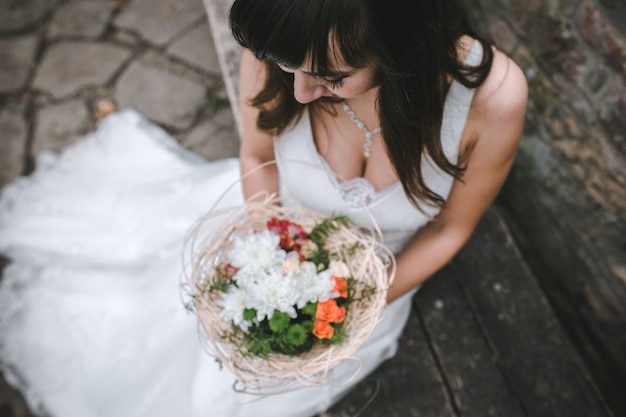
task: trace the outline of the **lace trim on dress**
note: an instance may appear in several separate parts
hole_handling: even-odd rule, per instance
[[[376,192],[373,186],[365,178],[357,177],[345,182],[340,182],[337,184],[337,188],[344,201],[352,208],[358,208],[369,205],[372,200],[376,197]]]
[[[395,183],[386,187],[380,191],[376,191],[374,187],[366,178],[360,177],[356,177],[344,181],[340,181],[337,175],[323,157],[317,153],[320,162],[327,174],[334,187],[342,198],[350,207],[355,209],[362,208],[369,205],[374,201],[384,197],[394,190],[399,183]]]

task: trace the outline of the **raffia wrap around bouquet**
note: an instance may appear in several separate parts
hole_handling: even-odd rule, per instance
[[[235,237],[265,230],[268,221],[273,218],[289,219],[308,230],[329,216],[301,207],[281,207],[273,195],[260,202],[248,202],[240,206],[212,211],[198,221],[192,229],[188,243],[188,269],[183,287],[190,299],[190,308],[197,315],[200,337],[207,352],[232,371],[238,382],[236,389],[249,393],[266,395],[295,390],[309,386],[315,386],[333,383],[331,369],[344,360],[355,360],[352,356],[366,340],[380,319],[380,315],[386,304],[387,290],[395,272],[395,261],[391,252],[370,233],[351,224],[340,227],[325,239],[324,248],[330,256],[340,258],[348,266],[351,276],[356,283],[356,292],[364,291],[368,294],[355,294],[355,300],[349,304],[342,324],[346,337],[336,345],[315,344],[311,350],[294,356],[273,352],[265,358],[252,355],[241,345],[232,341],[232,324],[220,318],[221,307],[217,304],[220,294],[209,290],[219,278],[216,270],[224,261],[225,253],[232,248]]]

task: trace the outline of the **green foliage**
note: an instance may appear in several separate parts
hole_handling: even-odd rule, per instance
[[[259,338],[255,338],[257,339],[250,340],[251,344],[250,351],[258,356],[265,358],[268,357],[272,350],[271,344],[271,340],[267,339]]]
[[[339,306],[355,303],[359,303],[371,300],[372,296],[377,293],[377,288],[374,286],[365,285],[362,283],[351,277],[346,278],[348,286],[348,292],[350,296],[349,300],[341,299],[337,300]]]
[[[297,311],[298,317],[294,319],[284,312],[275,311],[270,319],[265,319],[250,328],[246,334],[240,330],[238,331],[243,338],[244,344],[250,354],[266,358],[270,353],[275,352],[290,355],[296,355],[307,351],[311,349],[316,338],[312,333],[313,325],[313,318],[308,312],[312,311],[315,312],[316,307],[316,303],[309,303],[306,308],[308,313],[302,309]]]
[[[361,242],[355,242],[354,244],[344,249],[347,251],[343,254],[350,258],[356,255],[361,248],[362,250],[362,246]]]
[[[206,290],[209,293],[218,293],[227,292],[231,286],[236,285],[236,284],[231,278],[227,276],[223,269],[219,268],[216,271],[217,276],[210,284]]]
[[[330,344],[337,344],[341,342],[345,339],[346,335],[346,333],[343,327],[336,327],[334,333],[332,337],[329,341]]]
[[[316,312],[317,308],[317,303],[310,302],[305,305],[306,306],[302,309],[302,313],[310,316],[315,317]]]
[[[307,332],[304,326],[300,324],[294,324],[287,329],[286,335],[286,339],[289,344],[295,346],[299,346],[303,345],[306,341],[307,337]]]
[[[342,228],[350,225],[351,223],[347,216],[340,215],[327,218],[315,225],[313,229],[308,233],[308,238],[317,245],[318,249],[308,260],[314,263],[319,271],[327,269],[330,263],[329,253],[324,248],[324,242],[328,237]]]
[[[281,333],[285,331],[289,326],[290,322],[290,318],[288,314],[284,313],[285,312],[275,311],[268,323],[270,330],[275,333]]]
[[[351,223],[348,217],[344,215],[339,215],[337,216],[333,216],[325,219],[321,222],[315,225],[313,229],[309,233],[308,237],[318,245],[318,246],[323,247],[325,239],[333,233],[337,231],[342,227],[349,226]]]
[[[304,320],[306,321],[302,321],[301,326],[303,326],[303,327],[307,333],[311,333],[313,330],[313,321],[311,320]]]
[[[243,318],[244,320],[249,321],[253,320],[256,316],[257,312],[256,309],[252,309],[246,308],[245,310],[244,308]]]

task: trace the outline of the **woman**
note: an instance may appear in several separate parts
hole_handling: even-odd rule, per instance
[[[424,226],[399,257],[396,281],[389,295],[389,302],[419,285],[452,258],[469,237],[479,219],[496,196],[512,164],[521,132],[526,102],[526,82],[519,68],[508,58],[472,36],[458,1],[435,2],[427,1],[266,1],[236,1],[231,11],[231,25],[238,41],[267,63],[258,62],[250,51],[244,51],[241,72],[241,105],[244,123],[241,158],[244,174],[259,164],[274,158],[272,138],[308,110],[315,146],[332,171],[341,179],[363,178],[378,192],[385,191],[399,181],[409,201],[423,214],[419,226]],[[262,189],[277,190],[277,177],[275,168],[265,168],[263,175],[254,175],[244,186],[247,197]],[[365,130],[376,131],[368,156],[362,148]],[[438,167],[436,178],[425,176],[433,163]],[[365,127],[359,128],[351,118],[352,111]],[[470,88],[469,92],[456,93],[462,86]],[[432,161],[421,161],[428,154]]]
[[[11,383],[21,388],[36,413],[65,417],[78,416],[311,416],[329,407],[356,383],[394,353],[414,291],[460,249],[499,190],[512,164],[522,127],[526,101],[526,82],[517,65],[473,35],[457,1],[413,0],[235,0],[230,16],[233,33],[243,47],[240,88],[243,125],[240,159],[206,163],[176,145],[168,136],[131,111],[107,118],[97,132],[5,190],[0,205],[0,248],[12,258],[0,287],[0,354],[3,371]],[[260,191],[279,191],[283,204],[301,204],[326,213],[343,212],[361,225],[371,225],[370,214],[383,231],[385,242],[397,255],[397,272],[383,319],[358,354],[363,369],[353,380],[354,363],[340,364],[334,371],[337,384],[259,399],[234,392],[232,376],[200,351],[193,318],[184,314],[178,295],[179,256],[185,231],[239,176],[238,162],[245,177],[242,193],[250,198]],[[222,204],[241,204],[241,196],[229,192]]]

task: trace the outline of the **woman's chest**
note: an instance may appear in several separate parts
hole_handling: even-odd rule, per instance
[[[343,182],[357,178],[363,178],[378,191],[382,190],[398,182],[398,177],[387,154],[380,129],[377,117],[370,117],[365,120],[356,122],[349,116],[336,108],[334,112],[311,112],[311,127],[313,142],[318,153],[336,175],[338,180]]]

